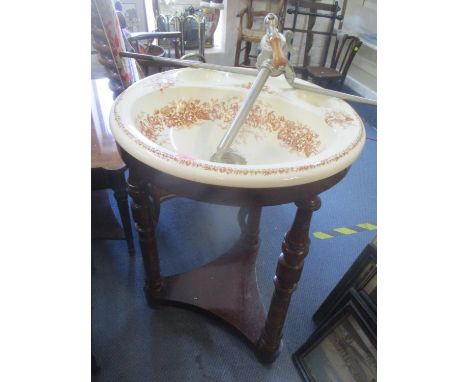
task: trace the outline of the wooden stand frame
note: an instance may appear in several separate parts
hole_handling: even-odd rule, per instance
[[[309,251],[309,229],[313,211],[320,209],[320,200],[317,195],[340,181],[345,175],[348,169],[321,181],[299,186],[269,189],[247,189],[217,186],[198,183],[174,177],[149,167],[134,158],[122,150],[122,155],[129,168],[128,189],[133,201],[132,210],[139,238],[145,270],[145,292],[149,306],[153,307],[159,304],[175,304],[203,311],[228,323],[241,334],[253,347],[259,360],[264,363],[271,363],[276,359],[282,349],[282,331],[291,298],[300,278],[305,258]],[[207,202],[241,207],[238,216],[241,229],[241,236],[237,243],[226,253],[210,263],[188,272],[164,278],[160,273],[159,256],[155,232],[159,217],[160,205],[158,189],[163,189],[176,195]],[[291,228],[284,238],[274,280],[275,288],[268,312],[265,312],[258,293],[255,265],[259,244],[259,228],[262,206],[282,204],[296,202],[297,211]]]

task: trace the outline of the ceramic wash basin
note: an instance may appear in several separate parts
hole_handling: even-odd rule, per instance
[[[239,165],[211,162],[210,159],[255,78],[250,76],[200,69],[185,68],[160,73],[146,78],[132,85],[117,98],[111,110],[110,126],[116,140],[123,149],[138,160],[158,170],[180,178],[207,184],[246,188],[269,188],[293,186],[313,182],[333,175],[348,167],[356,160],[363,148],[365,140],[365,129],[360,117],[349,104],[341,100],[291,88],[283,77],[269,78],[235,141],[232,148],[248,162],[244,165]]]

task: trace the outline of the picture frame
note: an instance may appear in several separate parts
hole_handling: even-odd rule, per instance
[[[350,300],[334,315],[314,332],[308,340],[293,354],[293,361],[304,381],[311,382],[337,381],[350,382],[370,382],[376,381],[377,365],[377,339],[375,331],[369,323],[369,319],[364,311],[356,303],[355,298],[360,294],[356,291],[354,297]]]
[[[367,327],[372,331],[372,336],[377,338],[377,314],[376,310],[371,306],[366,298],[367,295],[362,292],[352,288],[348,292],[347,296],[345,299],[346,303],[351,302],[355,308],[360,314],[362,318],[365,322]]]
[[[319,325],[326,321],[342,307],[346,304],[347,295],[350,289],[354,289],[360,293],[365,301],[366,301],[376,313],[377,299],[377,238],[367,245],[352,265],[344,275],[336,286],[320,306],[313,316],[314,322]]]
[[[375,270],[375,271],[371,277],[362,287],[360,291],[361,296],[363,297],[371,308],[376,312],[377,310],[377,270]]]
[[[370,296],[363,290],[359,291],[351,287],[344,296],[342,300],[343,305],[351,301],[355,307],[359,312],[368,325],[373,331],[373,333],[377,334],[377,308]],[[328,316],[328,320],[340,309],[339,307]]]

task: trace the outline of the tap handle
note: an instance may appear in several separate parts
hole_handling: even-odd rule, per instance
[[[278,35],[274,35],[270,37],[270,43],[272,50],[273,57],[272,58],[272,65],[277,68],[278,67],[285,66],[288,64],[288,60],[284,54],[282,47],[282,43],[281,39]]]
[[[276,68],[288,65],[288,61],[283,51],[282,46],[282,42],[281,36],[277,28],[278,23],[278,19],[276,15],[270,12],[265,18],[265,23],[267,27],[267,32],[268,40],[270,44],[272,51],[272,65]]]

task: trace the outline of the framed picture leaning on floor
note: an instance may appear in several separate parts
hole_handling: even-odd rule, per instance
[[[368,311],[363,311],[352,298],[335,314],[314,332],[304,345],[293,355],[293,360],[305,381],[322,382],[328,381],[359,382],[367,382],[376,381],[377,375],[377,343],[375,331],[369,323],[369,317],[366,317]]]
[[[376,313],[377,299],[377,237],[372,242],[367,245],[355,261],[328,296],[313,315],[313,319],[318,326],[325,322],[341,308],[346,303],[348,291],[355,288],[363,297]]]

